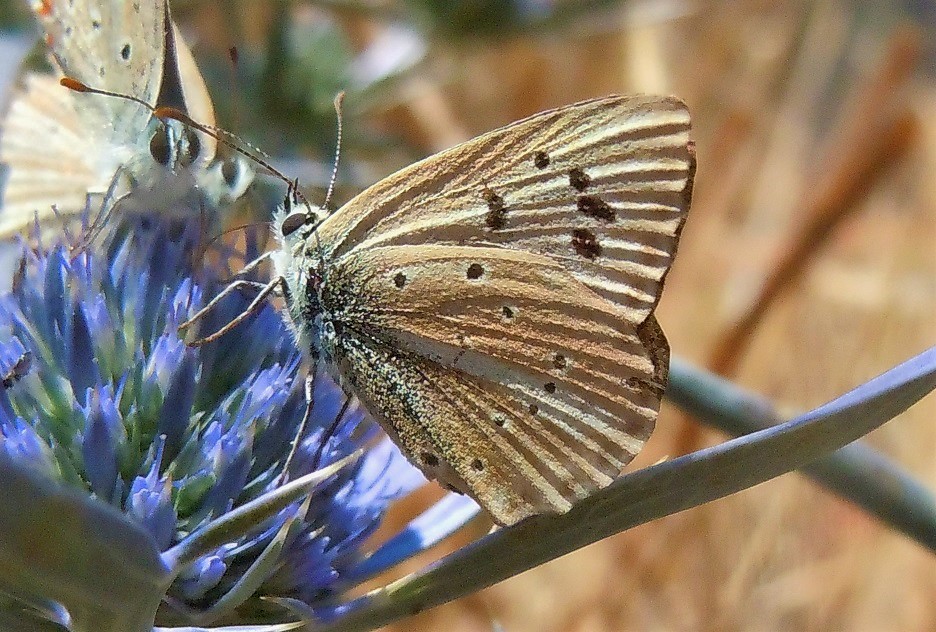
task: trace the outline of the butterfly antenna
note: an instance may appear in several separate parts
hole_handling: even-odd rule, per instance
[[[145,101],[132,95],[114,92],[91,87],[73,78],[65,76],[60,79],[59,84],[73,91],[81,93],[94,94],[123,99],[139,104],[155,114],[157,109]]]
[[[235,94],[232,105],[232,115],[231,119],[235,129],[239,128],[240,119],[239,104],[240,81],[239,80],[240,73],[239,58],[239,52],[237,46],[231,46],[228,50],[228,57],[230,61],[230,74],[232,90]]]
[[[337,178],[338,172],[342,141],[343,127],[342,106],[345,95],[345,91],[341,91],[336,96],[334,100],[334,107],[336,112],[337,126],[337,135],[333,168],[325,198],[323,208],[326,212],[333,193]]]
[[[232,133],[217,127],[200,123],[194,120],[177,108],[169,106],[161,106],[154,109],[154,115],[161,119],[169,119],[176,120],[213,138],[230,149],[240,154],[264,168],[273,176],[285,182],[290,182],[289,178],[269,163],[269,157],[263,152]]]

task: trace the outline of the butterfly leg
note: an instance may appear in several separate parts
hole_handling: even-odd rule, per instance
[[[319,445],[314,456],[312,470],[319,469],[320,462],[328,443],[335,434],[350,406],[351,397],[346,394],[342,405],[334,419],[328,428],[323,434]]]
[[[199,320],[227,295],[234,291],[243,287],[248,287],[260,290],[258,294],[246,309],[216,332],[188,343],[191,346],[201,346],[219,338],[254,314],[270,294],[284,286],[285,282],[282,277],[278,277],[265,285],[256,282],[240,279],[231,283],[205,306],[188,320],[178,326],[178,330],[183,331]]]

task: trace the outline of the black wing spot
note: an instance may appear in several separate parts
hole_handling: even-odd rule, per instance
[[[471,463],[471,467],[476,471],[482,471],[484,470],[484,466],[481,460],[479,459],[474,459]]]
[[[99,30],[101,27],[101,22],[97,20],[92,20],[91,25],[93,30]]]
[[[434,454],[427,452],[425,452],[420,455],[420,457],[423,463],[427,466],[432,467],[436,467],[439,465],[439,461],[438,457]]]
[[[485,222],[488,228],[492,230],[498,230],[504,228],[506,221],[507,212],[503,198],[493,191],[489,189],[485,188],[483,192],[483,197],[488,207],[488,212],[485,218]]]
[[[402,272],[398,272],[394,278],[394,284],[398,289],[402,289],[405,285],[407,281],[406,275]]]
[[[497,415],[493,417],[494,424],[501,428],[506,426],[507,422],[506,418],[500,415]]]
[[[530,414],[532,415],[536,415],[539,411],[538,405],[534,404],[530,404],[528,409]]]
[[[544,390],[545,388],[546,392],[551,394],[555,393],[556,389],[556,384],[553,382],[549,382],[544,385]]]
[[[567,364],[567,358],[562,354],[557,353],[553,359],[553,365],[555,368],[560,370],[566,368]]]
[[[584,191],[591,183],[591,178],[580,168],[576,167],[569,171],[569,181],[571,186],[580,192]]]
[[[466,277],[469,279],[474,280],[479,279],[483,275],[484,271],[483,266],[477,263],[473,263],[468,266]]]
[[[131,47],[129,43],[126,43],[121,49],[120,54],[121,58],[125,61],[129,61],[131,54]]]
[[[615,219],[615,212],[608,204],[596,196],[588,195],[581,195],[577,201],[577,206],[579,211],[590,217],[610,222]]]
[[[502,307],[502,313],[504,318],[508,320],[513,319],[515,315],[514,310],[510,307],[506,305]]]
[[[579,255],[587,259],[592,260],[596,259],[601,253],[601,247],[594,232],[587,229],[574,229],[572,235],[572,246]]]
[[[537,168],[542,169],[546,168],[550,164],[550,160],[548,154],[543,151],[535,151],[533,158],[534,164]]]

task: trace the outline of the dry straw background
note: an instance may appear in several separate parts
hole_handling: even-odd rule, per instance
[[[400,134],[426,153],[549,107],[612,92],[672,93],[686,100],[693,114],[698,166],[693,206],[658,314],[674,353],[717,370],[768,397],[789,416],[822,403],[936,342],[936,88],[933,50],[927,49],[936,15],[928,3],[734,0],[697,2],[637,1],[557,30],[489,39],[434,40],[429,61],[369,123]],[[503,631],[582,632],[636,630],[936,630],[936,568],[931,553],[797,475],[789,475],[740,494],[621,534],[459,601],[416,616],[392,630]],[[932,396],[867,439],[936,490],[936,400]],[[721,441],[723,437],[667,406],[637,467]],[[180,20],[207,48],[227,46],[217,3],[188,1],[176,9]],[[348,13],[331,14],[361,50],[385,29],[381,21]],[[264,2],[240,2],[247,29],[263,30]],[[296,19],[319,20],[321,10],[296,2]],[[406,505],[391,515],[390,529],[416,510]],[[448,548],[486,531],[481,523]],[[409,566],[412,571],[436,554]]]

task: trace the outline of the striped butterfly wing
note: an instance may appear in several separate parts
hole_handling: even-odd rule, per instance
[[[547,111],[486,134],[410,166],[370,187],[322,223],[318,230],[327,257],[339,257],[351,251],[385,246],[430,244],[493,245],[544,255],[562,264],[576,280],[619,307],[623,318],[634,327],[645,321],[657,303],[688,209],[695,163],[687,108],[676,98],[652,96],[609,96]]]
[[[500,524],[511,524],[532,514],[567,511],[575,501],[610,483],[641,448],[652,430],[667,377],[668,346],[652,315],[637,328],[624,321],[617,306],[588,289],[561,265],[545,256],[498,247],[394,246],[355,250],[329,266],[321,306],[334,326],[334,342],[325,345],[340,375],[382,425],[427,476],[474,497]]]

